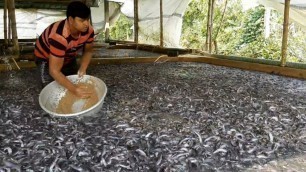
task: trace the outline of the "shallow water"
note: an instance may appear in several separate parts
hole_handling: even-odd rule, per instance
[[[261,73],[197,63],[161,63],[153,64],[107,65],[93,66],[88,70],[88,74],[98,77],[106,83],[108,90],[103,107],[95,117],[88,117],[81,120],[74,118],[52,118],[39,107],[37,99],[40,91],[40,86],[34,78],[34,70],[12,71],[0,74],[0,148],[0,169],[9,169],[41,171],[45,170],[54,171],[163,171],[243,171],[251,167],[302,155],[306,149],[306,81]]]

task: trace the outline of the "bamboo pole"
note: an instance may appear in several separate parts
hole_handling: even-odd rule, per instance
[[[7,33],[8,35],[7,31],[8,33],[7,26],[8,26],[7,23],[7,0],[4,0],[4,13],[3,17],[4,25],[4,45],[7,49],[8,45],[8,37]]]
[[[209,30],[210,18],[210,14],[211,4],[211,0],[208,0],[208,10],[207,17],[207,21],[206,25],[207,23],[206,30],[206,39],[205,43],[204,50],[207,51],[209,46],[208,47],[209,41],[209,37],[210,33],[209,35],[210,28]]]
[[[213,28],[213,22],[214,10],[215,0],[212,0],[211,13],[210,18],[211,16],[210,23],[211,21],[210,26],[210,38],[209,51],[211,54],[212,50],[212,46],[213,42],[212,43]]]
[[[14,63],[19,70],[21,69],[15,60],[13,56],[12,59]]]
[[[288,25],[289,21],[289,14],[290,4],[290,0],[285,0],[284,17],[283,30],[282,47],[281,65],[281,66],[285,66],[286,64],[287,51],[288,41],[288,36],[289,26],[288,28],[289,24]]]
[[[163,0],[160,0],[160,45],[162,48],[164,43],[163,42],[164,37],[163,39]]]
[[[19,47],[17,31],[16,24],[15,7],[15,0],[12,0],[8,1],[9,17],[11,21],[12,37],[14,49],[13,51],[14,51],[13,53],[17,55],[19,55]]]
[[[205,50],[208,50],[209,53],[211,53],[212,47],[212,36],[213,24],[212,20],[213,22],[213,16],[214,4],[214,0],[209,0],[208,9],[207,25],[207,29],[206,40]]]
[[[134,41],[137,45],[138,43],[138,35],[139,27],[138,23],[139,19],[138,14],[138,0],[134,0]]]
[[[221,25],[219,26],[213,39],[215,49],[215,53],[218,54],[218,50],[217,39],[220,29],[223,27],[224,19],[227,7],[228,1],[229,0],[225,0],[224,8],[222,14],[221,21]]]
[[[8,16],[8,46],[11,46],[12,42],[12,38],[11,31],[12,33],[11,24],[11,20]],[[8,13],[9,15],[9,10]]]
[[[104,4],[105,16],[105,42],[109,42],[110,37],[109,30],[110,25],[109,22],[109,2],[108,0],[104,0]]]

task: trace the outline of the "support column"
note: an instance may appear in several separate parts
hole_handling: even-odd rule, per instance
[[[160,0],[160,46],[163,47],[163,38],[164,40],[163,35],[163,0]]]
[[[283,30],[282,47],[281,65],[282,66],[284,67],[286,65],[287,49],[288,43],[287,45],[288,41],[288,38],[289,24],[288,25],[289,21],[289,16],[290,4],[290,0],[285,0],[284,17]]]
[[[9,2],[8,0],[9,17],[11,21],[11,25],[10,26],[12,30],[12,39],[14,48],[13,53],[17,55],[19,55],[19,47],[17,31],[16,24],[15,7],[15,0],[10,0]]]
[[[134,41],[137,45],[138,43],[138,35],[139,27],[138,23],[139,19],[138,14],[138,0],[134,0]]]
[[[206,39],[205,50],[209,50],[208,51],[210,54],[212,50],[212,40],[213,24],[213,18],[214,4],[215,0],[209,0],[208,10],[207,25],[207,30]]]
[[[4,13],[3,17],[4,25],[4,45],[6,49],[8,46],[8,36],[7,25],[8,27],[7,22],[7,0],[4,0]]]
[[[108,0],[104,0],[104,6],[105,10],[104,8],[105,14],[105,42],[109,42],[110,37],[109,34],[109,26],[110,28],[109,19],[109,2]]]

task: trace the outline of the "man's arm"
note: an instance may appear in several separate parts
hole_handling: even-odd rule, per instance
[[[93,45],[93,43],[89,43],[91,44],[85,44],[83,58],[82,56],[81,63],[78,73],[80,77],[81,76],[87,73],[86,72],[86,71],[92,57]]]
[[[61,69],[64,63],[64,58],[59,58],[52,55],[50,55],[49,60],[49,73],[53,78],[56,81],[61,85],[66,88],[70,91],[77,96],[81,98],[89,98],[92,92],[89,91],[85,88],[81,86],[82,87],[79,87],[70,82],[66,77],[61,71]]]

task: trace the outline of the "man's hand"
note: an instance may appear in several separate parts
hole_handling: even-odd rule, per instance
[[[79,78],[82,78],[85,74],[86,76],[86,70],[83,70],[79,69],[78,73],[77,73]]]
[[[75,95],[83,99],[90,98],[92,96],[93,92],[93,91],[88,89],[86,86],[82,85],[78,86],[77,84],[75,91],[74,92]]]

